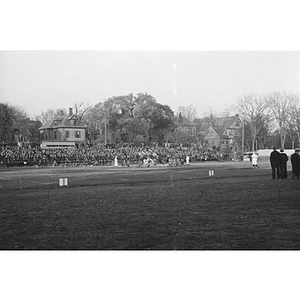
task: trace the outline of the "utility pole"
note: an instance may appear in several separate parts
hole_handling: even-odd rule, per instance
[[[242,139],[241,146],[242,162],[244,159],[244,128],[245,130],[244,126],[244,122],[240,117],[240,119],[242,123]]]
[[[106,113],[104,110],[104,122],[105,126],[104,131],[104,135],[105,141],[104,139],[105,146],[107,143],[107,120]]]

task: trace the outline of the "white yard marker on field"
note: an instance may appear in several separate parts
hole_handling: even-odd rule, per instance
[[[214,170],[209,170],[209,176],[214,176]]]
[[[68,178],[60,178],[59,181],[59,186],[68,186]]]

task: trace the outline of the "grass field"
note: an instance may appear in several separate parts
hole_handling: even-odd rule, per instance
[[[79,167],[69,168],[53,167],[41,168],[19,167],[0,169],[0,202],[1,218],[0,249],[6,250],[141,250],[300,250],[300,181],[292,180],[290,169],[286,180],[272,180],[269,162],[262,162],[258,169],[252,169],[249,162],[205,162],[182,167],[132,167],[128,168],[100,167]],[[59,178],[68,178],[69,187],[58,187]],[[214,170],[214,176],[209,176],[209,170]]]

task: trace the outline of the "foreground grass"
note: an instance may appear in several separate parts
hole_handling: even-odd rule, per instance
[[[0,249],[11,249],[78,250],[82,249],[99,250],[265,250],[300,249],[300,203],[299,198],[300,182],[289,179],[272,181],[268,164],[262,165],[260,169],[254,170],[244,163],[205,163],[188,167],[172,168],[115,168],[106,167],[88,168],[74,168],[14,169],[1,171],[0,203],[1,217]],[[61,188],[57,186],[59,177],[68,177],[70,187]],[[207,172],[214,168],[215,176],[210,178]]]

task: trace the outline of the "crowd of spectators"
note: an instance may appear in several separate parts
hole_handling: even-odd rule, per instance
[[[216,151],[210,150],[204,151],[194,146],[186,147],[170,147],[160,146],[146,147],[148,146],[138,147],[129,146],[123,147],[88,147],[88,146],[76,148],[53,148],[29,147],[31,146],[22,147],[7,145],[2,145],[0,148],[0,166],[12,167],[13,166],[22,166],[26,165],[31,166],[69,166],[114,165],[116,160],[120,166],[141,165],[145,163],[145,160],[151,160],[154,164],[175,165],[181,165],[185,163],[187,155],[190,162],[210,160],[219,160],[220,157]]]

